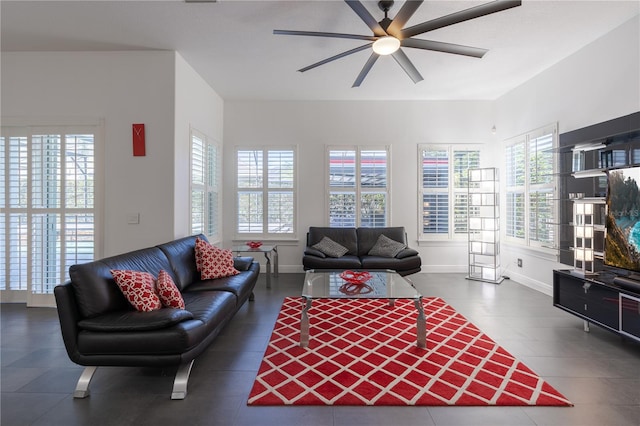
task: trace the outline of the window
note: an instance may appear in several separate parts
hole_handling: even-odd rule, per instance
[[[556,239],[555,224],[557,215],[554,200],[555,183],[554,174],[554,157],[553,152],[557,145],[557,125],[553,124],[507,141],[505,148],[506,176],[506,225],[505,236],[508,241],[517,242],[530,246],[539,247],[556,247]]]
[[[468,226],[468,169],[480,167],[480,153],[478,149],[473,147],[451,146],[434,146],[420,145],[419,150],[419,172],[420,204],[422,208],[419,215],[421,234],[422,239],[452,239],[466,237]]]
[[[0,170],[3,180],[0,190],[0,278],[3,292],[27,291],[27,304],[39,304],[34,295],[52,295],[54,286],[69,279],[68,270],[71,265],[92,261],[96,253],[96,214],[95,191],[96,185],[95,160],[97,128],[48,128],[4,127],[0,139],[1,150]]]
[[[348,147],[334,148],[328,148],[329,180],[328,185],[329,227],[386,227],[389,222],[388,208],[389,202],[389,148]]]
[[[220,173],[219,146],[204,135],[192,129],[191,135],[191,234],[205,234],[211,242],[220,239],[219,231],[220,205],[219,201],[220,187]]]
[[[243,237],[255,236],[269,238],[290,237],[295,235],[296,202],[297,179],[296,174],[296,149],[292,147],[276,148],[237,148],[236,153],[237,175],[237,217],[236,232],[238,236]]]

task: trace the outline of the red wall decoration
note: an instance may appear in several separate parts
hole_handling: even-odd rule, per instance
[[[145,156],[146,152],[145,151],[145,124],[132,124],[133,148],[133,156]]]

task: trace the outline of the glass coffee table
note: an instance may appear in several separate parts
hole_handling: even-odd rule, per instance
[[[328,298],[333,299],[387,299],[390,306],[394,306],[395,299],[413,299],[417,312],[417,347],[426,349],[426,322],[422,300],[422,295],[418,292],[410,281],[393,271],[368,271],[371,277],[362,283],[352,283],[340,276],[344,273],[349,273],[346,278],[358,278],[349,276],[351,271],[323,271],[307,270],[302,293],[304,304],[301,317],[300,340],[300,347],[307,347],[309,343],[309,319],[308,312],[314,299]],[[358,270],[355,274],[365,272]]]

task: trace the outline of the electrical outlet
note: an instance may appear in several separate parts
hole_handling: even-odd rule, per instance
[[[518,267],[522,267],[523,265],[522,260],[523,259],[519,258],[517,260],[517,265]]]

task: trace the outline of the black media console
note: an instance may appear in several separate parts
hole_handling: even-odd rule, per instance
[[[570,270],[554,270],[553,277],[553,304],[557,307],[579,317],[584,320],[584,330],[589,332],[589,324],[592,323],[625,337],[640,342],[640,287],[636,290],[633,286],[635,282],[626,285],[611,274],[603,274],[591,276],[582,276]]]

